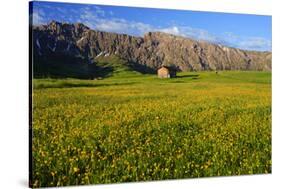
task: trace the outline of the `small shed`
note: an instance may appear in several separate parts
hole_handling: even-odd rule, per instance
[[[175,78],[176,76],[176,69],[172,67],[164,66],[160,67],[157,71],[158,77],[161,78]]]

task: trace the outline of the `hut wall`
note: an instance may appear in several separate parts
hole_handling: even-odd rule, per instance
[[[165,69],[159,69],[158,72],[158,77],[161,78],[170,78],[169,70]]]

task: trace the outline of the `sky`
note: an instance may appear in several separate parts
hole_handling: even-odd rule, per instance
[[[163,9],[110,6],[87,4],[63,3],[36,1],[33,4],[33,9],[32,16],[34,25],[47,24],[53,20],[61,22],[74,23],[80,22],[95,30],[126,34],[137,36],[142,36],[148,32],[158,31],[209,42],[247,50],[267,51],[271,51],[272,45],[272,20],[271,16],[254,15],[246,14],[236,14],[194,11]]]

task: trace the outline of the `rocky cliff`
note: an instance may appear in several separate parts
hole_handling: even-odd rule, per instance
[[[53,60],[58,63],[67,61],[73,64],[95,64],[95,59],[101,56],[108,56],[115,55],[133,64],[150,68],[155,70],[162,65],[172,65],[181,71],[219,70],[256,70],[271,71],[271,52],[248,51],[195,40],[159,32],[150,32],[141,37],[137,37],[124,34],[119,34],[92,30],[88,27],[80,23],[75,24],[61,23],[53,21],[46,25],[33,26],[33,44],[34,64],[36,65],[43,61]]]

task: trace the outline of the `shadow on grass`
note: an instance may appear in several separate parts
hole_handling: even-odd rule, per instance
[[[199,78],[199,74],[193,74],[191,75],[186,75],[176,76],[176,78],[186,78],[199,79],[198,76]]]
[[[56,83],[48,84],[44,83],[36,84],[34,85],[34,89],[38,89],[55,88],[70,88],[87,87],[99,87],[114,86],[131,85],[135,84],[137,82],[133,82],[117,83],[77,83],[63,82],[59,82],[61,83]]]
[[[87,79],[94,79],[99,77],[106,78],[112,76],[113,70],[115,69],[111,66],[102,67],[95,64],[89,64],[86,59],[63,55],[50,54],[47,59],[40,57],[34,57],[33,72],[33,78],[51,78],[62,79],[66,78]]]
[[[187,81],[191,81],[189,80],[179,80],[177,79],[182,79],[189,78],[193,80],[198,80],[199,78],[199,74],[194,74],[190,75],[184,75],[176,76],[175,78],[171,78],[171,80],[167,82],[172,83],[186,83]]]
[[[134,63],[130,63],[129,66],[132,70],[136,71],[143,74],[156,74],[156,70],[150,67],[149,67],[146,65],[135,62]]]

